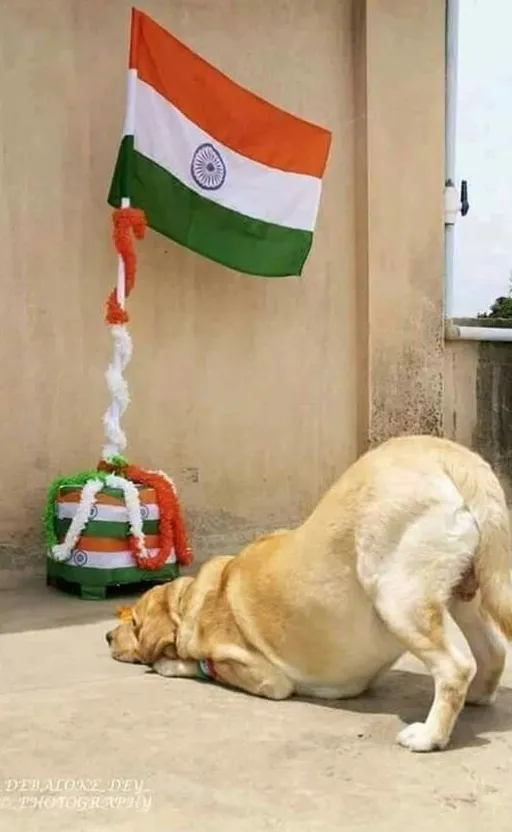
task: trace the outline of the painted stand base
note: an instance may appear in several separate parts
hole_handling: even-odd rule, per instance
[[[179,566],[175,563],[167,564],[163,569],[155,571],[146,571],[135,568],[116,570],[98,570],[85,567],[79,568],[47,558],[47,584],[69,593],[78,594],[83,600],[104,600],[108,595],[110,590],[119,592],[122,588],[128,591],[140,588],[144,591],[154,585],[167,582],[173,580],[179,576]],[[122,571],[122,575],[115,574]]]

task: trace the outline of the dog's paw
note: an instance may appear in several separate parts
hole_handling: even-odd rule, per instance
[[[181,663],[177,660],[170,659],[162,657],[155,661],[152,668],[159,675],[167,677],[175,677],[180,675],[178,665]]]
[[[154,662],[152,669],[161,676],[173,678],[197,678],[197,662],[193,661],[176,659],[170,659],[166,657],[161,657]]]
[[[440,750],[445,747],[446,743],[439,740],[427,727],[425,723],[415,723],[408,726],[399,733],[397,737],[398,744],[414,752],[424,753],[436,750]]]

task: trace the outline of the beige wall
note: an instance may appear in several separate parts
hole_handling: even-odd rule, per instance
[[[443,200],[444,164],[444,48],[445,0],[373,0],[366,4],[367,158],[368,227],[367,231],[369,344],[368,351],[370,402],[370,442],[375,443],[399,433],[442,433],[443,339],[443,251],[444,229]]]
[[[141,245],[138,284],[129,306],[136,352],[128,374],[133,400],[126,418],[130,458],[143,465],[165,467],[178,483],[200,554],[232,549],[258,529],[294,521],[310,509],[323,489],[354,459],[369,439],[401,424],[437,429],[441,410],[439,324],[441,284],[443,1],[372,0],[367,9],[363,0],[274,0],[203,3],[199,0],[146,0],[145,10],[219,67],[273,102],[332,129],[334,137],[313,250],[303,280],[260,280],[231,273],[153,234]],[[102,445],[101,416],[108,402],[103,375],[111,349],[103,319],[103,304],[116,276],[106,197],[122,125],[130,4],[127,0],[52,0],[52,14],[41,0],[21,0],[0,5],[0,95],[3,152],[0,156],[0,234],[3,241],[0,386],[4,411],[0,426],[3,469],[0,484],[0,569],[42,563],[40,516],[46,489],[53,477],[94,464]],[[405,422],[400,413],[410,413],[414,374],[419,376],[420,403]],[[419,326],[426,328],[421,357],[415,345]],[[399,377],[397,366],[406,359],[407,375]]]

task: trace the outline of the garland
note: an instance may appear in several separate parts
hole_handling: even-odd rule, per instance
[[[64,487],[71,487],[82,488],[89,480],[100,479],[104,482],[106,478],[106,473],[91,470],[87,470],[71,476],[61,476],[54,479],[48,491],[46,503],[43,516],[43,526],[47,552],[53,556],[53,552],[58,545],[58,540],[55,529],[55,505],[60,489]]]
[[[130,400],[127,382],[123,376],[132,355],[132,340],[126,325],[129,320],[128,313],[118,298],[117,289],[113,289],[107,300],[105,317],[109,327],[113,342],[113,357],[106,373],[106,381],[111,397],[111,404],[104,415],[103,420],[107,442],[103,449],[102,458],[109,459],[125,449],[127,442],[125,433],[121,427],[121,417],[127,408]],[[129,207],[113,210],[113,239],[122,269],[125,299],[129,296],[135,284],[136,268],[136,253],[132,233],[138,239],[144,238],[146,227],[146,219],[143,211]]]
[[[128,207],[113,210],[113,239],[116,250],[124,261],[125,275],[125,293],[128,298],[135,284],[136,266],[136,253],[131,234],[132,230],[136,238],[140,240],[144,238],[147,224],[144,212],[138,209]],[[128,324],[129,316],[126,310],[119,303],[115,288],[109,295],[106,306],[106,320],[109,325]]]
[[[104,460],[100,461],[98,467],[99,471],[114,471],[129,480],[153,488],[156,493],[160,516],[160,548],[158,554],[151,557],[141,555],[136,540],[132,540],[132,552],[139,568],[154,570],[160,569],[167,560],[174,544],[177,561],[182,565],[189,565],[192,561],[192,553],[188,543],[185,525],[176,491],[170,479],[160,472],[150,471],[128,464],[123,458],[115,458],[110,463]]]
[[[85,471],[71,477],[58,477],[52,484],[49,490],[44,515],[44,525],[47,551],[52,558],[59,561],[69,560],[80,536],[87,523],[97,495],[105,486],[122,490],[125,502],[130,529],[130,547],[135,562],[140,569],[155,571],[162,569],[166,563],[174,546],[177,563],[186,566],[192,564],[193,556],[188,543],[186,529],[178,497],[172,480],[162,472],[148,471],[128,463],[124,458],[118,457],[109,462],[101,460],[96,471]],[[151,556],[146,548],[139,495],[135,484],[151,487],[155,492],[160,514],[160,546],[158,552]],[[81,488],[81,496],[77,511],[63,541],[59,544],[55,530],[55,505],[59,491],[63,487]]]
[[[108,441],[96,471],[85,471],[70,477],[59,477],[50,485],[44,515],[44,529],[48,555],[58,561],[69,560],[84,528],[87,524],[98,493],[106,486],[122,490],[129,521],[131,553],[138,568],[146,570],[161,570],[166,563],[174,547],[177,563],[187,566],[194,560],[187,539],[186,529],[175,485],[168,475],[161,471],[149,471],[130,464],[119,453],[126,445],[126,437],[120,425],[120,417],[129,403],[128,386],[123,374],[132,354],[131,337],[126,327],[129,317],[114,288],[107,299],[105,315],[114,343],[114,357],[106,372],[107,384],[112,396],[112,404],[103,418]],[[133,238],[143,239],[147,223],[143,211],[128,206],[113,211],[113,241],[124,268],[125,298],[129,296],[135,284],[136,270],[136,255]],[[159,528],[160,546],[157,553],[150,556],[146,546],[139,495],[136,485],[148,486],[154,490],[159,509]],[[61,487],[81,488],[80,502],[63,541],[59,544],[55,530],[55,505]]]

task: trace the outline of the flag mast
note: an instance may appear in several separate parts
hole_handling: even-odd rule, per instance
[[[103,417],[103,421],[106,441],[102,451],[102,459],[106,461],[121,456],[127,445],[126,433],[121,426],[121,418],[130,403],[128,384],[124,376],[124,372],[131,358],[133,347],[131,336],[126,325],[127,316],[121,316],[125,319],[117,324],[109,322],[113,345],[112,360],[106,371],[106,379],[111,398],[111,402]],[[135,130],[135,114],[137,69],[129,67],[127,75],[126,108],[123,135],[134,138]],[[118,261],[116,294],[118,309],[125,313],[126,301],[126,267],[123,255],[118,251]],[[123,172],[122,185],[121,211],[130,208],[129,164],[125,163]],[[134,35],[134,9],[132,9],[130,48],[132,54]]]

